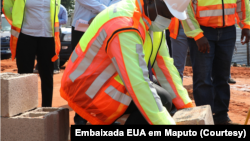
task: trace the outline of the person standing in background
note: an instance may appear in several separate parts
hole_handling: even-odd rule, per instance
[[[174,60],[174,64],[178,71],[180,75],[182,80],[183,80],[183,73],[185,66],[188,49],[188,46],[187,37],[184,32],[182,25],[178,19],[174,17],[174,18],[171,19],[171,22],[169,27],[170,35],[172,55],[172,57]]]
[[[76,0],[75,3],[74,16],[72,24],[71,41],[72,53],[79,41],[84,34],[85,32],[75,30],[76,21],[80,19],[87,21],[90,23],[92,23],[91,22],[97,14],[106,9],[107,7],[120,1],[121,0]],[[75,125],[86,125],[87,121],[80,116],[76,113],[74,119]]]
[[[187,9],[187,19],[182,21],[182,23],[185,33],[188,38],[188,42],[190,49],[190,54],[193,71],[193,93],[196,106],[205,105],[210,105],[213,113],[213,117],[215,125],[235,125],[228,116],[230,97],[230,86],[228,83],[232,58],[236,40],[236,34],[235,19],[237,19],[237,23],[242,30],[241,39],[242,44],[248,43],[250,38],[249,32],[250,26],[250,13],[249,0],[224,0],[220,1],[216,0],[192,0]]]
[[[60,36],[61,38],[61,26],[67,23],[68,19],[68,16],[66,8],[61,4],[60,6],[60,10],[58,16],[59,22],[59,26]],[[53,73],[56,74],[60,73],[60,66],[59,68],[60,64],[60,58],[58,58],[54,63],[54,69]],[[37,66],[39,65],[36,65],[35,69],[33,71],[34,73],[38,73],[38,68]]]
[[[59,10],[60,0],[25,0],[4,0],[3,3],[3,11],[7,20],[11,25],[11,34],[10,45],[12,56],[12,60],[16,58],[16,62],[18,70],[18,73],[33,73],[35,57],[37,55],[39,75],[41,79],[42,107],[52,107],[53,89],[53,64],[58,58],[59,53],[61,48],[59,34],[59,23],[58,16]]]

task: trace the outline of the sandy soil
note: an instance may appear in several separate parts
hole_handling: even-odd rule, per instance
[[[245,122],[248,110],[250,107],[250,68],[238,67],[233,67],[232,66],[231,71],[232,78],[236,80],[238,82],[235,84],[231,84],[231,99],[229,107],[229,115],[233,122],[236,122],[242,124]],[[55,107],[62,107],[69,108],[70,110],[70,124],[73,125],[74,123],[73,118],[75,113],[74,112],[67,104],[67,103],[64,99],[60,97],[60,93],[59,92],[61,79],[64,71],[64,67],[60,70],[60,74],[55,74],[54,77],[54,85],[53,102],[52,106]],[[192,67],[186,67],[184,73],[184,87],[187,89],[190,96],[194,104],[193,95],[192,72]],[[4,59],[6,60],[1,60],[1,73],[6,72],[12,72],[17,73],[17,68],[15,60],[13,62],[9,59]],[[41,105],[41,92],[40,79],[38,79],[39,81],[38,88],[39,86],[39,102],[38,107],[42,106]],[[124,122],[125,118],[124,118],[117,120],[124,124]],[[248,121],[248,125],[250,125],[250,121]]]

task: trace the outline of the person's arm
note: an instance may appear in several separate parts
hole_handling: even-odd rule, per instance
[[[248,43],[250,39],[249,35],[250,23],[250,11],[249,0],[237,0],[240,2],[237,2],[237,11],[236,9],[237,15],[237,21],[239,26],[242,30],[241,38],[243,46],[246,43]],[[245,41],[242,40],[245,38]]]
[[[191,3],[193,2],[191,1],[188,6],[186,11],[187,15],[187,19],[181,21],[184,29],[184,31],[187,37],[191,38],[195,38],[193,39],[197,40],[204,36],[199,24],[195,17],[195,13],[196,9],[195,8],[197,7],[195,3]]]
[[[92,11],[93,13],[97,14],[101,12],[102,11],[108,7],[103,4],[95,0],[76,0],[78,3],[87,9]]]
[[[125,32],[121,33],[114,37],[110,45],[107,50],[107,53],[115,67],[119,75],[129,94],[132,98],[134,103],[148,122],[150,124],[175,124],[175,122],[170,115],[166,109],[162,104],[161,100],[152,84],[152,83],[149,79],[148,74],[149,76],[147,65],[144,59],[143,47],[141,37],[135,32],[129,31],[131,32]]]
[[[62,13],[59,18],[59,24],[61,25],[66,24],[68,19],[67,10],[63,7],[61,7],[60,10],[62,10]]]
[[[3,1],[3,5],[2,12],[4,13],[5,17],[9,23],[10,24],[12,24],[12,11],[15,1],[16,0],[5,0]]]
[[[156,76],[157,80],[162,87],[169,92],[170,96],[171,94],[173,104],[175,105],[177,109],[180,109],[193,107],[193,105],[191,99],[190,99],[186,89],[183,87],[182,80],[180,76],[178,71],[174,65],[173,60],[169,55],[169,53],[166,44],[165,36],[163,36],[161,46],[157,54],[156,59],[154,63],[153,70],[154,75]],[[165,33],[162,34],[165,35]]]
[[[187,37],[192,38],[195,40],[198,47],[198,50],[203,53],[208,53],[210,52],[210,48],[209,43],[207,39],[203,34],[203,31],[202,31],[198,22],[195,17],[196,10],[197,12],[196,6],[197,8],[197,2],[195,3],[194,4],[191,0],[188,6],[186,11],[187,15],[187,19],[181,21],[182,23],[183,28],[185,33]]]

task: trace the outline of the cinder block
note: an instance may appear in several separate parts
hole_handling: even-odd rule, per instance
[[[2,141],[68,141],[69,129],[69,109],[65,108],[47,108],[43,107],[30,111],[31,112],[26,112],[18,116],[12,117],[6,118],[8,117],[2,117],[1,120],[1,137]]]
[[[210,105],[205,105],[203,106],[199,106],[191,108],[188,108],[177,111],[173,117],[177,125],[214,125],[214,123],[211,109]]]
[[[33,109],[37,107],[38,103],[38,79],[37,74],[24,74],[6,73],[2,73],[1,75],[0,73],[1,83],[1,116],[4,117],[10,117],[24,112]]]

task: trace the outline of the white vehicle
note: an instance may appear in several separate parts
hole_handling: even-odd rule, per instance
[[[6,59],[11,57],[10,44],[10,38],[11,32],[10,34],[11,28],[11,26],[7,21],[4,15],[2,13],[1,18],[1,32],[0,30],[1,34],[1,59]]]

